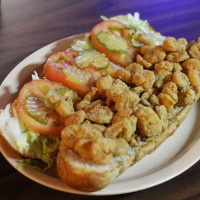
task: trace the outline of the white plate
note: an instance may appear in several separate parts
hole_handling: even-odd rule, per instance
[[[190,167],[200,159],[200,132],[199,127],[200,115],[199,110],[200,104],[196,102],[196,104],[185,120],[178,129],[173,136],[168,139],[154,152],[141,160],[116,179],[106,188],[96,192],[90,193],[81,192],[73,189],[67,186],[54,175],[45,174],[38,171],[24,168],[16,168],[17,163],[15,162],[21,157],[10,148],[4,140],[0,139],[0,150],[9,163],[21,173],[36,182],[48,187],[58,190],[71,193],[91,195],[110,195],[127,193],[137,191],[157,185],[166,181],[180,174]],[[23,84],[29,81],[34,70],[40,73],[46,60],[52,53],[64,50],[69,47],[73,39],[83,36],[82,34],[59,40],[40,49],[29,56],[16,66],[10,73],[3,82],[0,88],[0,108],[4,108],[9,103],[15,99],[20,88]]]

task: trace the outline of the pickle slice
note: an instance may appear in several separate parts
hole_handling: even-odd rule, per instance
[[[65,99],[67,98],[71,98],[72,100],[72,101],[76,102],[80,99],[77,93],[74,91],[68,88],[54,88],[56,89],[52,89],[48,91],[45,95],[44,99],[44,103],[46,107],[52,109],[50,110],[55,110],[55,103],[63,98]]]
[[[37,121],[41,123],[46,124],[48,120],[48,118],[46,116],[47,112],[47,108],[46,108],[44,103],[43,100],[39,99],[38,97],[30,96],[28,98],[27,96],[26,103],[26,109],[28,114]]]
[[[76,82],[75,83],[84,85],[88,84],[88,82],[91,76],[91,74],[82,70],[75,66],[68,66],[70,67],[66,67],[62,69],[63,73],[65,74],[66,78],[67,79],[72,82]]]
[[[117,52],[119,53],[126,52],[128,49],[128,45],[126,40],[122,37],[118,35],[108,32],[99,32],[96,37],[97,37],[97,39],[101,45],[102,45],[107,49],[111,51]]]
[[[77,39],[72,42],[71,49],[79,51],[81,51],[89,49],[93,49],[92,42],[87,38],[83,38],[81,39]]]
[[[109,64],[109,61],[108,58],[105,56],[106,55],[95,50],[86,50],[81,52],[80,51],[79,57],[78,55],[75,59],[76,64],[79,68],[84,69],[90,66],[92,66],[96,68],[97,69],[103,69],[107,68]]]

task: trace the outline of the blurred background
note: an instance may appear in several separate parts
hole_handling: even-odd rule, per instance
[[[194,0],[132,0],[61,0],[8,0],[3,0],[1,3],[0,26],[0,51],[1,71],[0,83],[3,80],[10,70],[12,68],[25,57],[39,48],[51,42],[72,35],[90,31],[95,24],[101,21],[100,14],[109,17],[120,14],[134,13],[136,11],[140,13],[141,19],[147,19],[156,30],[167,36],[169,35],[177,38],[184,37],[190,40],[196,40],[200,34],[200,0]],[[5,52],[9,52],[9,55]]]
[[[19,62],[38,49],[54,41],[73,35],[90,31],[94,25],[101,21],[100,14],[110,18],[115,15],[139,12],[141,19],[147,19],[155,29],[163,35],[168,36],[172,36],[178,38],[183,37],[189,40],[196,40],[200,35],[200,0],[2,0],[0,8],[0,84],[6,76]],[[93,199],[93,197],[82,197],[74,195],[69,195],[43,187],[26,178],[9,165],[0,153],[0,199],[56,199]],[[117,196],[115,199],[156,199],[169,200],[176,199],[200,199],[199,193],[200,189],[199,178],[200,176],[199,163],[198,163],[183,174],[168,182],[141,192],[136,192],[133,197],[131,194]]]

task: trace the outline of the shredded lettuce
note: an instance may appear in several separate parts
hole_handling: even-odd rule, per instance
[[[141,20],[138,12],[135,12],[134,15],[130,14],[131,13],[124,15],[120,15],[109,18],[105,17],[106,16],[101,16],[101,19],[105,21],[110,20],[115,20],[120,22],[125,25],[126,25],[127,28],[134,28],[136,31],[136,35],[140,34],[140,33],[144,34],[151,43],[155,45],[162,45],[163,42],[165,38],[165,36],[163,36],[158,32],[155,31],[148,22],[147,20]],[[82,51],[88,49],[93,49],[93,47],[91,41],[87,36],[86,38],[78,39],[74,40],[71,46],[71,49],[79,51]]]
[[[40,134],[35,132],[31,130],[19,119],[16,111],[14,107],[13,106],[11,107],[9,103],[4,110],[0,110],[0,133],[7,141],[12,147],[23,155],[26,155],[27,157],[34,158],[42,160],[46,164],[48,168],[52,165],[55,159],[59,144],[59,138],[57,137],[52,137]]]
[[[51,167],[52,166],[49,166],[45,163],[38,159],[28,158],[24,158],[17,161],[18,165],[17,163],[17,168],[24,167],[37,170],[40,171],[45,171]]]
[[[34,70],[34,74],[30,75],[32,76],[32,80],[39,80],[40,79],[37,72],[35,71]]]
[[[163,42],[165,38],[165,37],[160,34],[160,33],[155,31],[150,25],[147,21],[148,20],[141,20],[138,12],[135,12],[134,15],[130,14],[131,13],[124,15],[120,15],[109,18],[105,17],[106,16],[101,16],[101,19],[105,21],[110,20],[115,20],[120,22],[125,25],[126,25],[127,28],[135,28],[137,33],[141,33],[145,35],[151,42],[152,44],[157,45],[161,45]]]
[[[48,167],[51,167],[52,164],[55,159],[55,152],[58,148],[59,144],[59,138],[57,137],[52,137],[36,133],[31,130],[29,130],[20,120],[20,125],[22,132],[26,137],[26,140],[29,145],[27,149],[28,154],[33,154],[36,158],[40,159],[47,164]]]

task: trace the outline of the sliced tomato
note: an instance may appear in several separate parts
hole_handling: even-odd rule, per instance
[[[94,46],[97,50],[101,52],[106,54],[106,55],[109,59],[110,60],[116,64],[120,65],[124,67],[133,62],[138,51],[139,50],[135,48],[133,48],[129,40],[131,39],[125,34],[124,33],[125,28],[126,30],[126,26],[123,24],[117,21],[111,20],[107,20],[109,21],[105,21],[98,24],[92,29],[91,34],[91,39]],[[101,32],[106,32],[118,35],[119,33],[121,37],[127,41],[128,48],[126,53],[119,52],[110,50],[100,43],[98,39],[97,38],[97,34]]]
[[[60,117],[56,112],[51,110],[45,106],[44,102],[45,94],[47,94],[49,90],[59,88],[66,88],[64,85],[50,81],[41,79],[39,80],[34,80],[24,85],[22,89],[20,91],[17,100],[17,105],[16,107],[19,118],[20,119],[32,130],[39,133],[54,136],[59,136],[61,132],[62,129],[64,128],[63,121]]]
[[[68,51],[60,52],[49,57],[49,58],[44,66],[44,68],[43,72],[46,78],[52,81],[56,82],[61,83],[75,91],[82,97],[90,91],[91,89],[95,84],[99,77],[103,75],[108,74],[113,75],[114,71],[114,68],[110,64],[106,69],[102,70],[95,70],[92,66],[87,68],[83,69],[78,68],[75,64],[74,58],[78,56],[80,52],[76,51],[66,50]]]

